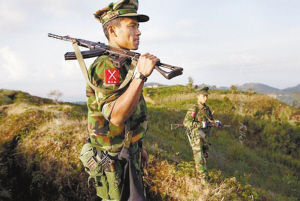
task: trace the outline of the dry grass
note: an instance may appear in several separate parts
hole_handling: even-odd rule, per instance
[[[36,110],[37,108],[36,106],[32,106],[25,103],[21,103],[19,104],[8,105],[7,114],[8,116],[13,115],[18,115],[23,113],[27,110],[31,108],[35,107]]]
[[[155,104],[164,104],[172,102],[182,102],[188,100],[195,99],[196,95],[195,93],[191,93],[187,94],[179,94],[171,95],[167,97],[157,97],[153,98],[156,100],[154,100]]]
[[[56,196],[66,192],[75,194],[73,196],[83,200],[90,200],[92,196],[87,186],[87,175],[83,172],[82,165],[79,160],[79,156],[81,148],[84,143],[87,136],[87,128],[86,113],[79,110],[77,106],[63,105],[46,105],[38,106],[27,104],[11,104],[1,111],[4,116],[1,120],[0,127],[0,135],[2,144],[6,143],[10,144],[14,141],[18,142],[12,149],[2,150],[1,151],[11,152],[8,156],[13,159],[14,163],[13,167],[22,167],[22,170],[32,179],[30,189],[38,189],[43,196],[48,191],[55,189],[56,193],[52,196]],[[73,111],[77,110],[75,117]],[[46,196],[43,200],[49,200]],[[47,186],[51,187],[48,190]]]
[[[232,198],[232,194],[238,194],[242,192],[242,185],[238,183],[235,177],[229,178],[219,182],[210,182],[202,183],[194,177],[189,175],[179,176],[175,166],[176,165],[170,164],[166,161],[151,161],[148,175],[146,178],[146,183],[150,186],[150,190],[156,193],[164,196],[163,200],[190,201],[215,201],[228,200],[230,197],[230,200],[240,200],[241,197],[234,199],[234,195]],[[243,199],[248,201],[254,200],[254,196],[249,193],[247,194],[248,199]]]
[[[28,132],[30,125],[39,124],[39,121],[36,121],[41,119],[41,114],[38,110],[33,110],[29,111],[26,104],[22,105],[25,108],[23,109],[22,110],[21,106],[16,105],[16,108],[14,108],[15,104],[7,106],[4,111],[3,110],[5,116],[2,120],[0,126],[0,133],[1,141],[4,143],[10,141],[14,137],[23,132]],[[12,112],[14,112],[15,110],[16,114]]]
[[[20,135],[20,139],[15,151],[21,160],[17,161],[29,169],[33,169],[33,164],[38,164],[38,174],[35,170],[36,177],[43,174],[46,177],[40,183],[49,181],[62,188],[69,185],[69,189],[76,189],[78,192],[87,196],[87,198],[81,200],[89,200],[91,191],[87,189],[87,174],[83,172],[82,166],[78,158],[81,148],[84,143],[87,136],[87,130],[86,113],[80,114],[78,119],[69,114],[76,106],[54,104],[38,106],[23,103],[21,104],[14,104],[0,107],[0,112],[7,116],[0,119],[0,135],[2,143],[11,141],[13,137]],[[181,174],[176,165],[157,159],[151,161],[146,181],[151,191],[161,195],[164,200],[176,200],[214,201],[237,200],[253,200],[255,196],[251,194],[251,190],[247,192],[243,186],[236,181],[235,177],[210,181],[209,183],[203,184],[198,181],[191,174],[187,173]],[[235,103],[241,102],[240,108],[243,112],[248,108],[254,107],[257,111],[261,106],[256,102],[263,102],[268,104],[263,104],[272,106],[274,100],[265,96],[259,95],[231,94],[212,94],[210,99],[216,99],[223,100],[227,97],[231,101]],[[195,94],[189,94],[181,95],[177,94],[169,97],[163,98],[161,102],[180,101],[193,99]],[[280,105],[276,111],[281,110],[280,114],[291,115],[284,105]],[[77,186],[73,188],[74,180]]]
[[[57,106],[55,105],[41,107],[44,113],[51,114],[50,118],[46,118],[41,121],[39,125],[36,126],[34,131],[22,137],[17,148],[17,152],[22,153],[25,157],[26,161],[23,162],[29,164],[39,161],[41,170],[46,174],[53,175],[54,173],[58,183],[60,182],[60,178],[64,178],[81,169],[78,157],[80,153],[80,149],[84,142],[87,136],[87,123],[85,118],[77,119],[73,119],[66,114],[63,110],[61,111],[56,110]],[[62,107],[65,109],[70,109],[69,105]],[[38,117],[33,117],[37,120]],[[56,161],[58,163],[52,163]]]
[[[18,163],[32,171],[36,165],[33,164],[38,164],[38,172],[34,173],[33,178],[38,179],[38,183],[45,182],[50,179],[53,184],[62,187],[66,185],[70,188],[81,188],[82,192],[88,194],[87,184],[86,183],[87,175],[83,171],[78,156],[87,136],[87,125],[85,115],[87,114],[82,114],[82,118],[72,118],[63,110],[70,110],[73,106],[65,105],[44,105],[40,107],[26,104],[12,104],[5,111],[7,116],[4,120],[5,124],[0,124],[2,142],[9,141],[15,136],[21,134],[19,142],[16,148],[16,154],[19,159]],[[236,182],[232,177],[230,181],[225,181],[218,184],[202,184],[194,178],[187,174],[179,176],[175,166],[164,161],[157,161],[153,160],[148,171],[149,175],[145,178],[152,192],[158,193],[164,196],[163,200],[196,200],[200,201],[213,200],[221,200],[228,195],[237,188],[228,186],[229,183]],[[75,179],[77,183],[77,187],[72,187],[72,182]],[[76,179],[73,175],[79,175]],[[29,129],[24,131],[24,127]]]

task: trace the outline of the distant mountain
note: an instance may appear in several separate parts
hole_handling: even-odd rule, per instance
[[[222,87],[217,87],[217,89],[222,90],[229,90],[230,88],[231,87],[220,86]]]
[[[281,90],[264,84],[258,83],[247,83],[240,86],[237,86],[239,90],[246,91],[250,89],[255,92],[257,93],[266,94],[275,94],[277,99],[289,105],[299,108],[300,106],[300,84],[297,85],[297,86],[284,89]]]
[[[282,91],[287,92],[299,92],[300,94],[300,84],[299,84],[294,87],[290,87],[282,90]]]
[[[86,101],[74,101],[76,102],[71,102],[71,103],[79,105],[86,105]]]
[[[243,91],[247,91],[247,90],[251,89],[255,92],[265,94],[269,94],[273,93],[277,94],[281,93],[281,90],[264,84],[258,83],[246,83],[240,86],[238,86],[238,89]]]
[[[145,82],[144,87],[148,87],[159,86],[166,86],[164,85],[159,83],[153,82],[148,82],[150,83],[146,83]]]

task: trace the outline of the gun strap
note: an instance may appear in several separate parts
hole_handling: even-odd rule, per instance
[[[102,92],[103,89],[101,89],[98,87],[97,87],[91,83],[90,78],[88,74],[88,73],[85,62],[84,63],[83,57],[76,41],[74,40],[72,44],[73,44],[74,51],[78,62],[81,69],[83,75],[87,83],[90,87],[96,91],[98,91]]]
[[[108,90],[100,88],[91,83],[91,79],[89,76],[86,65],[83,59],[83,57],[79,48],[76,40],[74,40],[72,44],[73,44],[74,51],[80,67],[83,75],[88,85],[95,91],[97,91],[101,93],[106,94],[114,93],[123,89],[133,78],[134,72],[136,67],[137,61],[134,57],[132,60],[131,65],[127,74],[124,80],[118,89],[112,90]]]

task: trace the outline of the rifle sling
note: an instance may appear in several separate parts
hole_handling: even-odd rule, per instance
[[[73,41],[73,45],[74,51],[80,67],[83,75],[88,85],[95,91],[97,91],[103,94],[108,94],[117,92],[121,90],[132,80],[133,76],[136,66],[137,62],[136,59],[132,59],[131,65],[125,79],[119,87],[119,88],[112,90],[103,89],[98,87],[93,84],[92,83],[88,73],[87,68],[80,50],[76,41]]]

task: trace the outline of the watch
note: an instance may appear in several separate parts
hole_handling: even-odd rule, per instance
[[[144,82],[148,81],[147,80],[147,77],[146,77],[142,74],[140,72],[136,72],[136,73],[134,77],[134,78],[139,79],[140,79]]]

